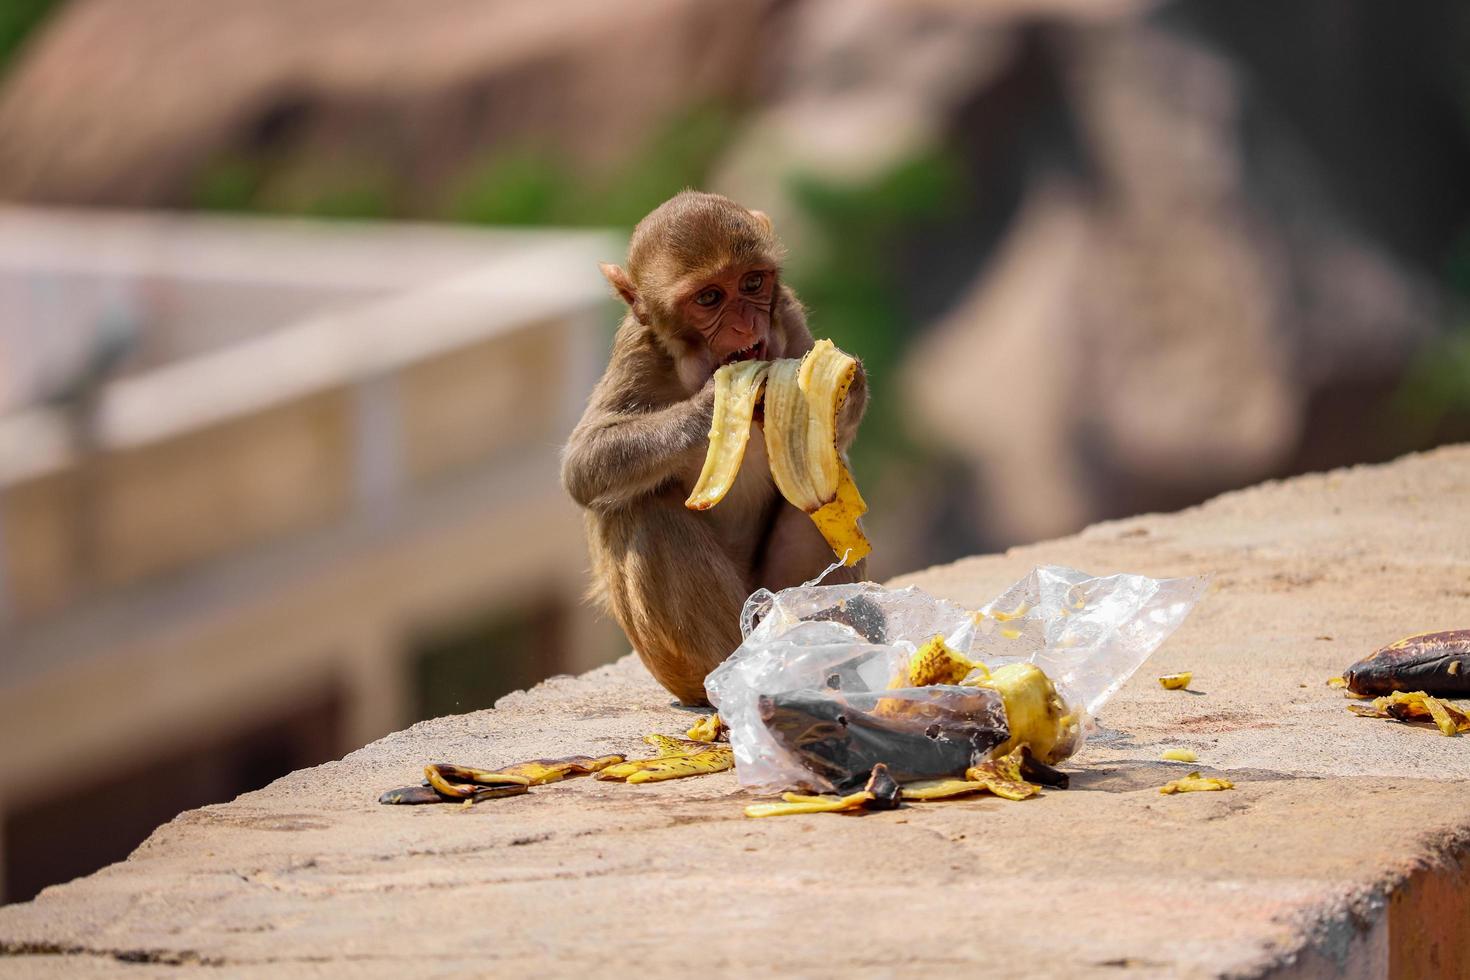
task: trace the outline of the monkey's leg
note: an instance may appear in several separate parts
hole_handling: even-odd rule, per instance
[[[750,588],[746,574],[727,555],[703,514],[685,510],[681,500],[670,499],[650,509],[637,533],[630,538],[621,561],[622,581],[613,610],[646,667],[658,681],[686,705],[707,705],[704,678],[740,645],[739,617]]]
[[[756,585],[774,591],[798,585],[814,578],[838,559],[809,516],[798,508],[782,501],[776,510],[759,563]],[[836,569],[823,580],[823,584],[841,584],[863,581],[866,576],[866,559],[852,566]]]

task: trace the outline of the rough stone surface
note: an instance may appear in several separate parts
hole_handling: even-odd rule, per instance
[[[303,975],[570,974],[609,969],[659,977],[708,967],[726,974],[887,975],[924,968],[1038,975],[1160,976],[1377,974],[1390,941],[1379,922],[1395,887],[1422,868],[1447,867],[1470,846],[1470,738],[1354,717],[1324,680],[1379,644],[1415,631],[1466,625],[1470,609],[1470,447],[1455,447],[1381,466],[1317,475],[1230,494],[1189,512],[1102,524],[1070,538],[960,562],[903,579],[968,604],[984,600],[1040,562],[1162,575],[1212,573],[1214,585],[1189,620],[1103,711],[1101,732],[1070,765],[1073,788],[1017,804],[986,797],[852,817],[819,815],[751,822],[740,814],[749,798],[731,773],[639,787],[579,779],[474,808],[377,806],[378,791],[413,781],[426,760],[489,764],[567,753],[639,752],[642,732],[677,732],[691,722],[632,660],[507,697],[494,710],[429,721],[230,803],[186,813],[159,829],[129,860],[0,912],[0,975],[176,975],[207,963],[210,977],[242,975],[270,963]],[[1195,748],[1203,771],[1228,773],[1235,791],[1164,797],[1156,789],[1187,767],[1156,761],[1165,747]],[[1193,670],[1192,691],[1162,691],[1157,674]]]

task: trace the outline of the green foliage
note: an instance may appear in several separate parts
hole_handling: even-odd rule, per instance
[[[524,150],[498,154],[473,168],[450,196],[445,216],[451,220],[486,224],[632,227],[642,216],[681,189],[701,183],[727,141],[732,127],[732,111],[707,103],[680,114],[658,130],[643,148],[611,173],[595,180],[577,176],[549,154]]]
[[[573,194],[574,183],[570,176],[552,162],[532,154],[517,154],[488,162],[467,177],[450,207],[450,217],[457,221],[493,225],[536,225],[557,223],[559,214],[566,210],[566,201]]]
[[[224,156],[208,162],[195,177],[191,200],[194,207],[205,210],[228,211],[252,211],[264,180],[264,168],[259,162],[236,156]]]
[[[23,43],[43,21],[60,7],[62,0],[3,0],[0,4],[0,73],[4,72],[10,65]]]

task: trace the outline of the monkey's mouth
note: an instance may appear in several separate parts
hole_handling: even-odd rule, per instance
[[[744,360],[765,360],[767,347],[766,341],[762,339],[744,348],[732,352],[724,357],[721,362],[721,366]]]

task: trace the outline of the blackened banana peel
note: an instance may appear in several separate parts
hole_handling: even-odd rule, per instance
[[[1470,697],[1470,628],[1413,635],[1389,644],[1351,666],[1343,675],[1347,688],[1358,695],[1373,696],[1389,695],[1395,692],[1423,692],[1431,696],[1454,697]]]

